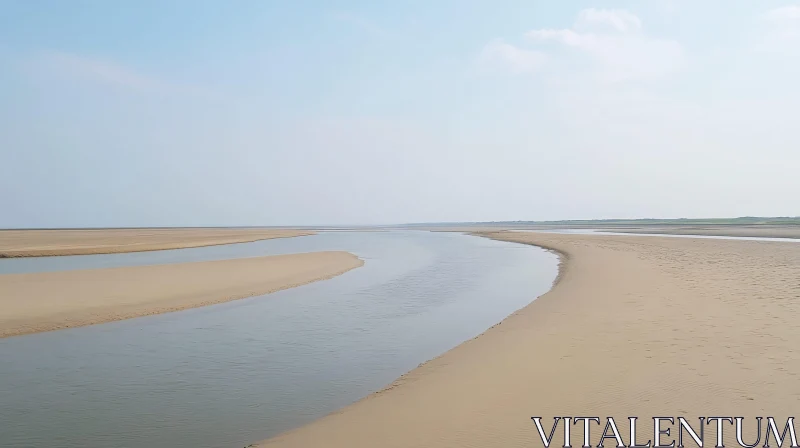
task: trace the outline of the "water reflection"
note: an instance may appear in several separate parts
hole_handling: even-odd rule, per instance
[[[75,329],[0,339],[0,447],[31,447],[38,446],[100,448],[115,446],[134,448],[171,447],[239,447],[311,421],[383,387],[412,368],[477,335],[548,290],[557,272],[557,257],[537,248],[451,233],[399,232],[331,233],[308,237],[251,243],[247,251],[300,251],[346,249],[367,260],[365,266],[333,279],[271,294],[202,308]]]

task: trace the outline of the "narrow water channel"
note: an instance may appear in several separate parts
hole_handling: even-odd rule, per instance
[[[538,248],[452,233],[394,231],[386,232],[333,232],[307,237],[174,251],[4,261],[1,273],[67,269],[212,259],[320,250],[347,250],[365,259],[366,265],[333,279],[271,294],[207,307],[80,328],[0,339],[0,446],[7,448],[25,447],[138,448],[237,448],[307,423],[378,390],[414,367],[477,335],[547,291],[557,274],[557,257]]]

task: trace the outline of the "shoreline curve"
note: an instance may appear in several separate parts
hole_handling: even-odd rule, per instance
[[[222,303],[271,293],[318,281],[330,279],[364,265],[364,261],[352,253],[340,251],[329,251],[210,261],[82,270],[0,275],[0,338],[79,327],[183,310]]]
[[[386,388],[310,423],[253,445],[259,447],[303,448],[322,446],[333,448],[453,448],[457,447],[520,448],[541,442],[530,416],[594,415],[614,417],[620,423],[620,432],[627,433],[628,415],[708,415],[712,409],[729,409],[732,415],[762,415],[765,405],[776,418],[793,415],[798,394],[788,394],[800,368],[799,335],[793,334],[793,317],[800,312],[799,291],[790,279],[800,277],[800,246],[787,242],[685,239],[663,237],[481,232],[477,236],[536,246],[562,254],[559,277],[551,289],[488,330],[401,376]]]
[[[421,363],[413,369],[403,374],[384,387],[363,397],[351,404],[338,409],[307,424],[278,434],[273,437],[250,444],[245,448],[257,448],[277,446],[284,446],[296,448],[304,447],[303,442],[296,444],[292,442],[285,444],[281,441],[286,437],[290,437],[319,422],[330,418],[345,414],[352,408],[381,397],[418,380],[425,375],[423,371],[440,362],[453,352],[479,340],[509,320],[528,309],[531,305],[549,295],[560,283],[568,269],[571,256],[569,252],[553,245],[541,244],[529,244],[496,237],[498,233],[513,232],[504,230],[496,231],[468,231],[458,232],[472,236],[532,246],[554,254],[558,257],[557,273],[549,290],[535,297],[525,306],[515,311],[477,335],[462,342],[449,350]],[[327,446],[339,448],[351,447],[366,448],[374,446],[372,440],[361,444],[349,441],[338,444],[323,444]],[[379,446],[394,447],[404,447],[407,445],[388,445],[382,444]],[[425,448],[429,445],[418,445]],[[318,446],[313,444],[308,446]]]

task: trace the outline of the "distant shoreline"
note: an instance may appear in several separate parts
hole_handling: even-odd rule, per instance
[[[615,225],[573,226],[544,226],[540,225],[496,226],[491,226],[483,224],[477,224],[473,226],[434,227],[420,228],[426,230],[444,232],[494,232],[508,230],[542,231],[542,232],[573,229],[578,230],[595,230],[603,232],[608,232],[632,234],[655,234],[695,236],[718,236],[741,237],[774,238],[800,239],[800,225],[723,225],[705,226],[693,225],[671,226],[656,225],[623,227]]]
[[[0,258],[10,258],[124,253],[165,250],[242,243],[270,239],[314,235],[313,231],[291,229],[211,228],[117,228],[113,229],[72,229],[50,230],[40,229],[18,230],[0,230]]]
[[[614,232],[636,234],[654,234],[712,236],[746,237],[782,238],[793,239],[800,239],[800,226],[795,227],[790,226],[694,226],[676,227],[668,227],[613,229]]]
[[[734,218],[647,218],[621,219],[588,219],[566,220],[532,221],[519,220],[513,221],[462,222],[418,223],[409,223],[401,226],[408,227],[486,227],[508,229],[516,227],[579,228],[635,227],[648,226],[776,226],[800,226],[800,217],[738,217]]]

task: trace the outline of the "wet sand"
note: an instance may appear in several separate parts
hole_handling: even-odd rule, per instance
[[[681,235],[744,237],[771,238],[783,238],[800,239],[800,225],[774,225],[770,224],[748,225],[683,225],[677,226],[657,225],[637,226],[633,225],[625,226],[598,223],[594,225],[581,224],[571,225],[527,225],[523,224],[512,226],[490,226],[478,224],[457,226],[423,227],[422,230],[445,232],[495,232],[503,230],[554,231],[584,229],[588,231],[595,230],[605,232],[640,234],[658,234]]]
[[[607,229],[610,231],[622,233],[649,234],[699,235],[700,236],[720,236],[743,237],[789,238],[796,239],[800,239],[800,226],[775,226],[760,225],[756,226],[680,226],[658,227],[625,228],[621,229]]]
[[[363,260],[347,252],[316,252],[308,253],[201,262],[71,271],[0,275],[0,337],[4,337],[87,325],[214,304],[273,292],[336,276],[363,265]]]
[[[147,251],[207,246],[257,241],[257,240],[312,235],[314,231],[283,229],[228,228],[142,228],[140,229],[104,229],[0,230],[0,258],[100,254]]]
[[[482,236],[545,247],[562,254],[561,276],[551,291],[478,337],[413,370],[382,391],[308,425],[256,445],[265,447],[398,448],[515,448],[543,446],[531,416],[542,416],[548,433],[554,416],[583,416],[614,417],[627,444],[628,440],[627,417],[684,416],[696,427],[699,415],[746,416],[745,441],[755,440],[753,416],[772,416],[783,419],[794,414],[800,394],[800,334],[793,329],[800,309],[800,244],[793,243],[677,238],[493,232]],[[583,433],[580,424],[572,427],[572,446],[581,445]],[[640,427],[640,444],[652,438],[652,423]],[[705,427],[705,443],[713,444],[716,432],[713,425]],[[603,427],[592,429],[591,445],[597,445]],[[726,424],[725,439],[736,445],[733,428]],[[672,437],[662,437],[665,444],[674,439],[678,428],[665,422],[663,428],[672,427]],[[561,429],[557,430],[555,446],[563,445]]]

